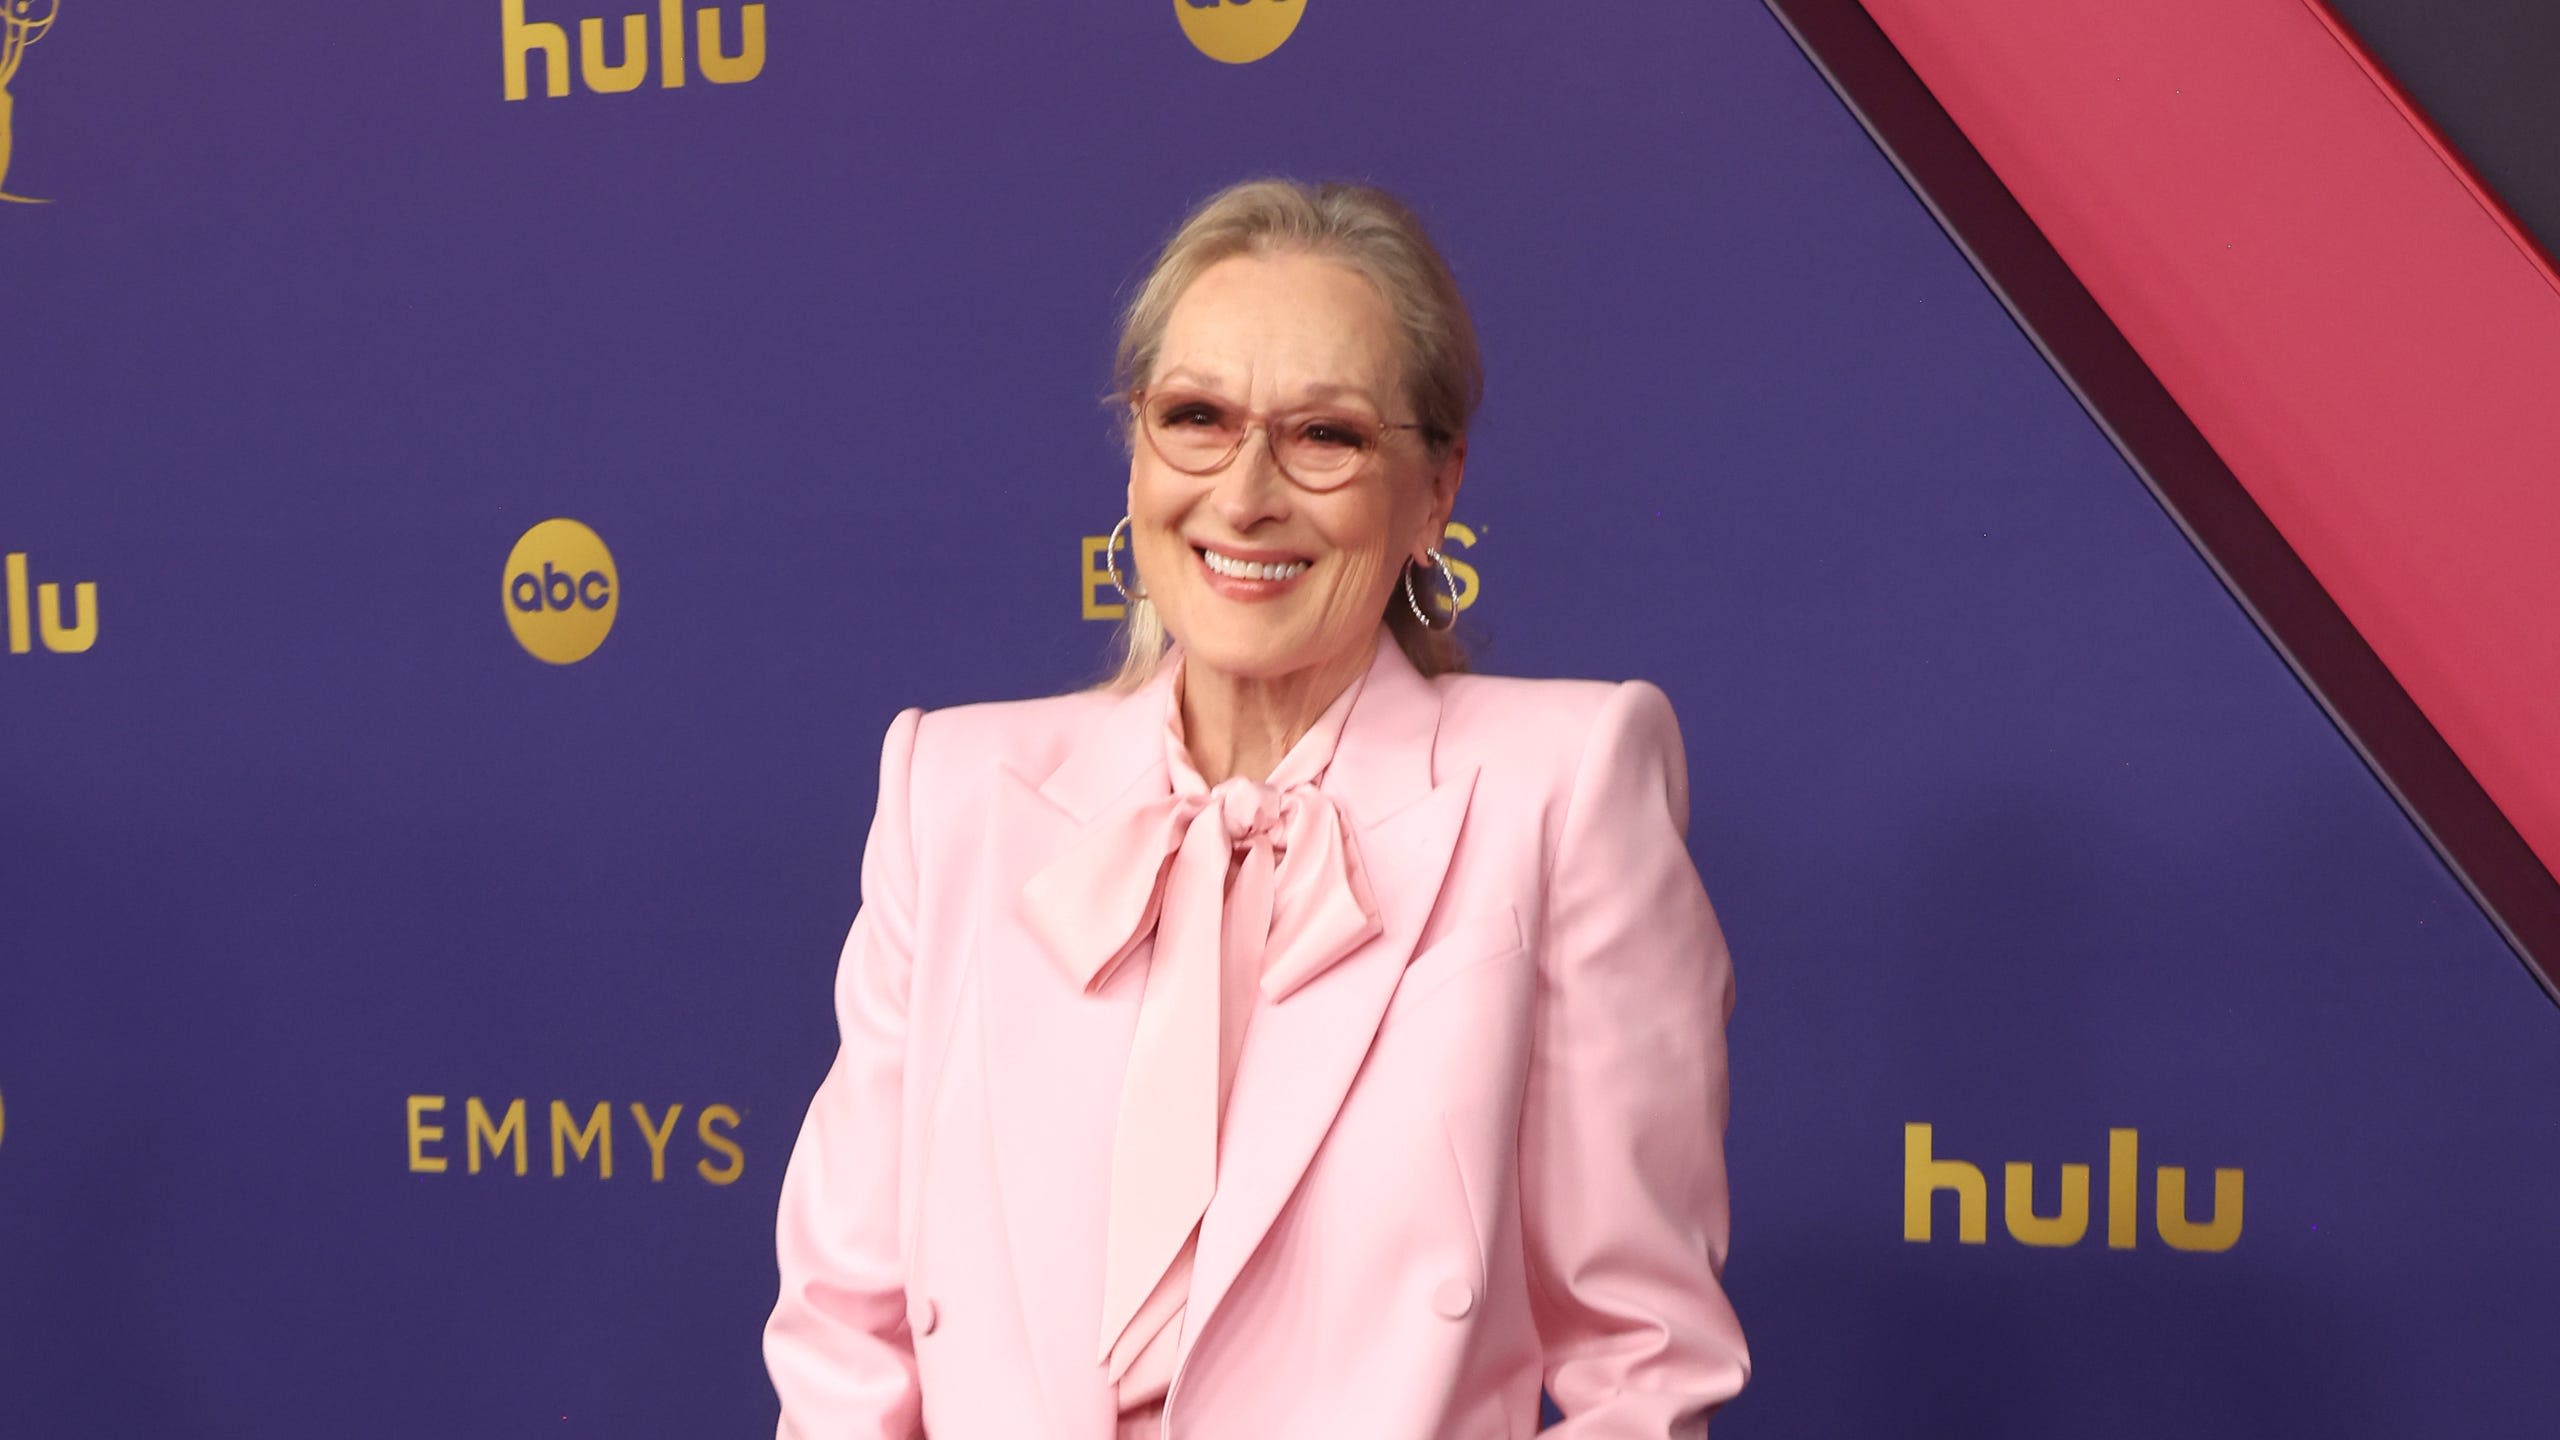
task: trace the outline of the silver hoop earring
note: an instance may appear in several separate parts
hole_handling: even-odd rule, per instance
[[[1435,625],[1419,599],[1413,583],[1414,563],[1409,561],[1403,570],[1402,585],[1404,596],[1413,614],[1425,630],[1440,631],[1454,628],[1459,610],[1459,588],[1446,558],[1436,549],[1427,549],[1425,554],[1437,569],[1445,592],[1448,618],[1444,623]]]
[[[1134,591],[1122,576],[1118,556],[1122,540],[1131,525],[1130,517],[1124,514],[1106,543],[1105,558],[1110,581],[1125,603],[1133,603],[1148,598],[1142,582]]]

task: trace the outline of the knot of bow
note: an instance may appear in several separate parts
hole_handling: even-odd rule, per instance
[[[1081,987],[1097,990],[1150,935],[1162,963],[1213,963],[1219,956],[1259,957],[1259,986],[1265,998],[1278,1001],[1379,932],[1378,913],[1353,839],[1334,801],[1311,781],[1276,785],[1238,776],[1209,787],[1178,769],[1174,789],[1105,814],[1025,886],[1024,919]]]

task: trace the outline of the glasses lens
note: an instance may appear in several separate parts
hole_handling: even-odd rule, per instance
[[[1207,474],[1222,468],[1236,456],[1253,418],[1240,406],[1212,395],[1186,389],[1145,393],[1138,409],[1149,443],[1167,464],[1191,474]],[[1381,423],[1352,414],[1321,412],[1270,419],[1265,430],[1274,458],[1288,477],[1304,488],[1324,491],[1355,479],[1385,430]]]
[[[1146,397],[1142,412],[1150,441],[1169,464],[1196,473],[1218,468],[1238,446],[1242,428],[1234,408],[1214,399],[1188,392],[1170,392]]]
[[[1299,417],[1277,427],[1278,457],[1283,467],[1302,483],[1317,488],[1329,488],[1353,477],[1376,442],[1375,427],[1344,416]]]

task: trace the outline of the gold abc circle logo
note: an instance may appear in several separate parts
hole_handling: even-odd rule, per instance
[[[1184,33],[1202,53],[1227,64],[1247,64],[1266,58],[1290,38],[1298,24],[1307,0],[1172,0]]]
[[[523,648],[537,659],[556,665],[572,664],[591,656],[609,634],[618,610],[620,587],[614,560],[600,537],[587,526],[573,519],[552,518],[535,525],[518,540],[508,556],[502,582],[502,602],[508,625]]]

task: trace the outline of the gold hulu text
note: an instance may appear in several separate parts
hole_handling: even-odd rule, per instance
[[[682,0],[658,0],[654,37],[657,80],[662,88],[680,88],[687,83],[688,28],[692,33],[695,68],[712,84],[739,84],[755,79],[764,68],[766,53],[766,5],[756,2],[739,6],[739,44],[735,53],[723,49],[721,9],[709,6],[695,11],[689,28]],[[542,59],[545,93],[552,98],[568,96],[571,88],[570,42],[563,23],[527,20],[524,0],[501,0],[503,84],[507,101],[527,99],[531,65],[536,55]],[[650,76],[652,56],[651,17],[645,12],[620,17],[617,54],[607,60],[607,21],[593,18],[576,21],[579,37],[577,74],[589,92],[604,94],[636,91]]]
[[[597,1179],[610,1180],[616,1176],[615,1110],[611,1102],[598,1102],[582,1113],[556,1098],[548,1104],[549,1173],[556,1179],[591,1164]],[[527,1101],[517,1097],[495,1111],[479,1096],[463,1101],[463,1160],[466,1173],[478,1175],[485,1167],[504,1166],[520,1177],[529,1174],[530,1138]],[[734,1134],[742,1122],[741,1112],[723,1103],[701,1107],[694,1117],[691,1140],[704,1152],[691,1167],[702,1181],[717,1186],[733,1184],[744,1172],[744,1154]],[[406,1100],[408,1170],[423,1174],[447,1174],[452,1162],[447,1096],[412,1093]],[[661,1184],[667,1178],[670,1146],[686,1107],[676,1103],[657,1115],[644,1103],[630,1102],[625,1111],[647,1153],[650,1181]]]
[[[1983,1170],[1967,1162],[1934,1158],[1933,1126],[1915,1123],[1904,1126],[1904,1239],[1924,1244],[1933,1240],[1933,1200],[1940,1193],[1953,1192],[1957,1200],[1958,1239],[1962,1244],[1983,1245],[1987,1236],[1988,1189]],[[2243,1225],[2244,1175],[2237,1167],[2213,1171],[2213,1210],[2201,1223],[2190,1218],[2186,1169],[2162,1165],[2156,1170],[2154,1224],[2159,1237],[2175,1250],[2220,1253],[2236,1245]],[[2004,1167],[2004,1223],[2012,1238],[2030,1247],[2073,1247],[2085,1237],[2090,1217],[2090,1166],[2061,1164],[2059,1205],[2051,1216],[2035,1212],[2034,1164],[2014,1161]],[[2132,1249],[2136,1246],[2139,1198],[2138,1132],[2127,1127],[2108,1131],[2106,1243],[2110,1249]]]
[[[73,585],[74,615],[68,622],[64,619],[60,584],[45,582],[34,587],[34,605],[30,605],[28,558],[23,552],[5,555],[5,596],[0,596],[0,608],[4,608],[9,654],[28,654],[39,636],[46,651],[60,655],[90,651],[98,635],[98,585],[88,581]]]

